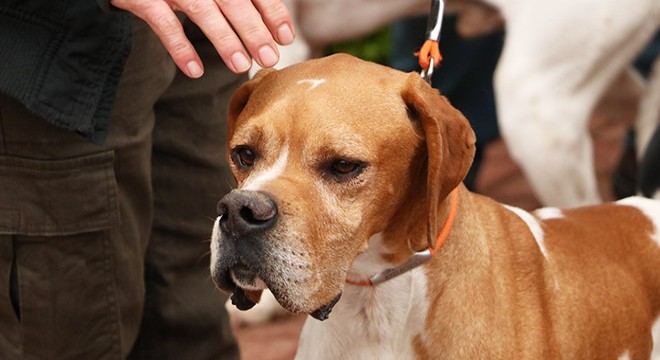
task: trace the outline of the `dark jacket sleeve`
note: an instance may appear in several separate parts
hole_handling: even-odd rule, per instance
[[[122,10],[110,4],[111,0],[97,0],[97,2],[99,6],[104,12],[108,13]]]
[[[120,11],[105,13],[96,3],[85,0],[54,1],[50,0],[1,0],[0,8],[0,93],[11,96],[25,105],[28,110],[50,122],[71,131],[77,131],[97,144],[103,142],[106,136],[119,79],[131,45],[131,16],[128,12]]]

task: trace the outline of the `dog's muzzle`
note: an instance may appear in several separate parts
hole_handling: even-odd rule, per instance
[[[269,240],[269,232],[277,225],[279,216],[276,201],[266,193],[246,190],[234,190],[222,198],[218,205],[219,218],[217,224],[216,244],[211,246],[216,255],[212,268],[212,279],[220,289],[232,293],[231,298],[233,304],[241,310],[251,309],[259,300],[262,292],[267,286],[283,306],[294,313],[300,310],[299,304],[292,306],[292,298],[297,292],[291,291],[290,282],[308,275],[304,270],[292,271],[286,267],[291,266],[290,262],[283,262],[281,258],[287,258],[291,261],[292,252]],[[320,321],[326,319],[339,298],[340,294],[309,313]]]
[[[222,198],[218,204],[217,208],[220,218],[218,223],[223,243],[221,259],[217,265],[217,271],[212,278],[218,287],[232,293],[232,301],[239,309],[244,310],[251,308],[258,302],[262,289],[256,289],[256,282],[261,271],[263,263],[261,256],[264,252],[261,248],[264,244],[258,239],[262,234],[275,226],[278,216],[277,206],[270,196],[261,192],[244,190],[233,190]]]

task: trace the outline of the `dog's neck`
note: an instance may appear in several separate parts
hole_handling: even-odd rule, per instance
[[[298,358],[318,358],[319,354],[323,354],[322,358],[334,359],[341,358],[341,354],[351,353],[351,358],[360,359],[389,359],[396,353],[398,358],[412,358],[416,353],[412,344],[422,340],[416,338],[423,330],[429,309],[427,275],[428,267],[417,267],[389,280],[374,286],[358,286],[347,284],[340,300],[335,307],[329,319],[323,322],[310,320],[306,322],[298,354]],[[408,223],[392,221],[396,226],[370,237],[368,249],[357,258],[349,272],[349,277],[357,278],[367,278],[376,273],[400,264],[417,251],[428,246],[426,235],[426,218],[423,210],[414,216],[402,216]],[[448,198],[440,202],[438,228],[442,229],[450,213],[451,202]],[[400,211],[417,211],[404,205]],[[427,208],[419,203],[415,208]]]
[[[356,286],[347,284],[340,299],[329,318],[322,322],[310,318],[305,324],[296,359],[340,359],[349,354],[351,359],[374,359],[413,358],[415,354],[413,346],[415,336],[422,332],[429,304],[427,300],[427,285],[423,267],[418,267],[376,286]],[[372,274],[393,265],[383,260],[382,254],[388,251],[383,242],[383,233],[372,236],[368,250],[359,256],[351,269],[352,274]]]
[[[391,358],[394,353],[399,358],[412,358],[416,354],[412,344],[428,341],[417,337],[423,332],[429,311],[442,311],[435,318],[447,322],[447,332],[451,328],[453,307],[449,305],[429,308],[429,304],[458,304],[464,297],[464,284],[480,280],[489,275],[487,263],[476,261],[487,257],[484,253],[489,251],[482,239],[471,236],[471,222],[481,220],[474,218],[472,195],[464,187],[459,186],[460,198],[454,227],[444,246],[426,266],[420,266],[376,286],[356,286],[347,284],[341,297],[328,320],[321,322],[310,319],[306,322],[303,336],[304,340],[299,349],[298,358],[307,358],[313,354],[315,359],[322,353],[326,359],[341,358],[341,354],[351,353],[355,359]],[[423,210],[418,212],[411,208],[402,208],[402,211],[412,211],[416,216],[400,217],[408,222],[392,221],[397,225],[371,237],[367,251],[357,257],[349,273],[349,277],[364,278],[401,263],[415,252],[428,246],[425,232],[426,218]],[[450,212],[450,202],[448,197],[440,203],[437,227],[441,230]]]
[[[439,234],[430,234],[438,244],[430,244],[428,237],[425,209],[429,208],[426,204],[422,204],[409,202],[402,205],[389,222],[389,227],[371,237],[366,251],[357,257],[349,271],[348,278],[349,283],[356,285],[360,284],[365,285],[369,284],[366,280],[377,274],[382,274],[386,270],[398,267],[410,260],[412,256],[424,250],[430,250],[431,257],[442,246],[447,237],[440,238],[440,234],[449,236],[453,227],[454,217],[457,211],[459,194],[465,192],[462,184],[445,198],[439,200],[437,226]]]
[[[383,246],[383,233],[378,233],[371,238],[368,244],[364,259],[357,259],[353,268],[353,277],[350,273],[346,281],[349,285],[364,286],[375,286],[383,282],[387,281],[426,263],[432,258],[443,245],[452,230],[455,218],[458,202],[459,193],[458,189],[454,189],[449,195],[449,211],[442,227],[437,234],[427,231],[427,246],[425,249],[416,251],[407,258],[404,263],[396,264],[396,260],[392,265],[392,259],[396,257],[397,252],[393,251],[387,246]],[[364,277],[365,269],[360,269],[360,267],[375,268],[381,268],[384,262],[386,268],[363,280],[354,280],[355,276]],[[414,248],[411,241],[407,241],[408,247],[410,249]],[[395,237],[394,243],[396,244],[401,242],[400,238]]]
[[[397,358],[412,358],[424,355],[417,353],[431,340],[421,337],[425,330],[430,312],[435,312],[433,318],[440,322],[433,325],[440,333],[451,332],[462,310],[462,303],[469,288],[489,277],[498,275],[490,273],[489,249],[484,239],[473,234],[483,233],[483,229],[475,231],[473,226],[480,227],[481,219],[474,212],[473,195],[461,186],[455,226],[442,249],[424,266],[417,267],[390,280],[374,286],[356,286],[348,284],[328,320],[322,322],[309,319],[305,324],[297,358],[337,359],[348,353],[355,359],[391,359],[394,353]],[[402,209],[402,211],[413,211],[416,216],[401,217],[408,223],[396,222],[399,230],[389,229],[375,235],[370,239],[367,251],[358,257],[349,272],[349,276],[366,277],[401,263],[413,253],[428,246],[425,232],[426,218],[423,211],[417,212],[413,209]],[[440,203],[438,229],[442,228],[449,214],[450,202],[447,198]],[[444,338],[442,346],[450,346]]]

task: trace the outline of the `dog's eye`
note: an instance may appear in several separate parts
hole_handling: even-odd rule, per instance
[[[239,147],[234,150],[232,155],[234,162],[243,167],[253,167],[256,157],[256,153],[251,149],[247,147]]]
[[[363,171],[367,164],[360,162],[343,159],[332,161],[326,169],[326,174],[334,178],[338,181],[344,181],[353,178],[357,176]]]
[[[358,168],[358,163],[351,162],[347,160],[341,159],[332,164],[332,170],[335,174],[342,175],[350,174]]]

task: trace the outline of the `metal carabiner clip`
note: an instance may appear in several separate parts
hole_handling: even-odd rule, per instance
[[[424,79],[430,86],[432,82],[432,78],[434,70],[434,60],[431,56],[429,60],[429,64],[428,68],[422,68],[420,74],[422,78],[423,79]]]
[[[431,5],[431,9],[428,17],[427,26],[426,41],[419,53],[420,65],[422,68],[420,75],[430,84],[434,68],[438,66],[442,58],[439,52],[439,42],[443,16],[444,12],[445,0],[432,0]]]

